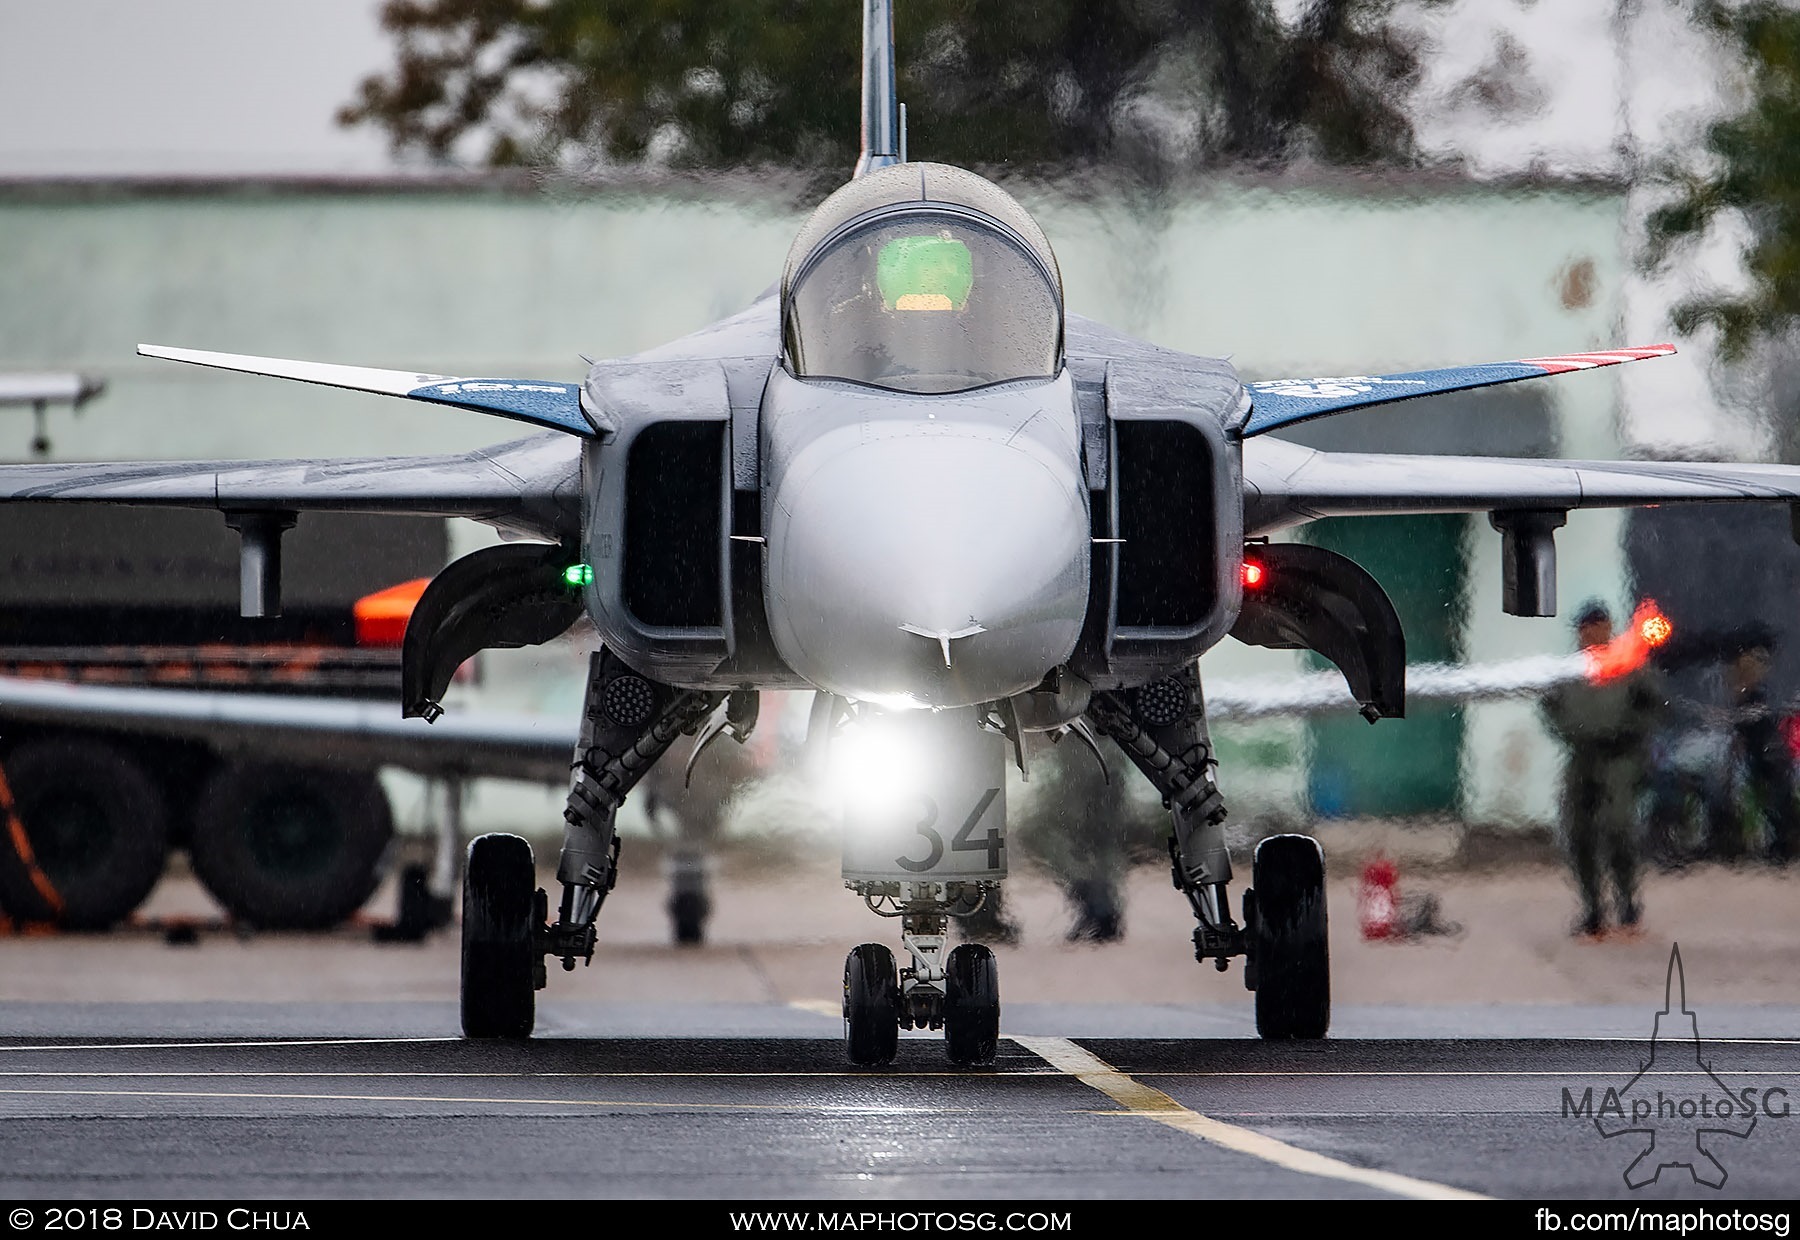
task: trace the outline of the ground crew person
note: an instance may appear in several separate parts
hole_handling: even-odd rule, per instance
[[[1541,706],[1552,731],[1569,749],[1562,796],[1563,825],[1583,906],[1578,932],[1592,936],[1602,933],[1606,925],[1603,872],[1610,875],[1618,924],[1631,929],[1641,918],[1638,888],[1640,853],[1635,806],[1646,776],[1649,740],[1668,698],[1660,674],[1647,665],[1600,683],[1581,681],[1557,687],[1546,695]],[[1613,636],[1612,616],[1598,601],[1586,603],[1576,616],[1577,637],[1583,650],[1605,645]]]
[[[1745,767],[1746,778],[1770,830],[1769,856],[1776,864],[1785,864],[1800,843],[1800,815],[1796,814],[1791,756],[1779,720],[1768,702],[1766,682],[1769,673],[1771,638],[1763,631],[1753,631],[1744,635],[1727,670],[1727,682],[1733,698],[1733,728]]]

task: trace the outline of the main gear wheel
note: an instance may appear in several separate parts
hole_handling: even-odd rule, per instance
[[[1266,1040],[1323,1039],[1330,1023],[1330,990],[1326,900],[1322,851],[1315,840],[1302,835],[1280,835],[1263,840],[1255,853],[1253,899],[1246,899],[1250,953],[1254,969],[1256,1022],[1259,1034]]]

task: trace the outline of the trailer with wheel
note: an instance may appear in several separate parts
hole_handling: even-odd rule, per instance
[[[448,556],[443,520],[370,518],[349,514],[312,514],[283,540],[285,606],[279,616],[245,620],[239,614],[238,538],[214,513],[145,509],[123,527],[92,506],[10,508],[0,523],[0,677],[397,703],[405,610],[358,604],[391,587],[435,574]],[[98,930],[128,919],[160,880],[172,850],[185,851],[195,875],[235,922],[266,928],[322,928],[338,923],[364,904],[380,880],[394,830],[391,810],[374,762],[308,761],[260,750],[253,738],[217,731],[186,736],[153,729],[11,719],[0,726],[0,910],[12,923]]]

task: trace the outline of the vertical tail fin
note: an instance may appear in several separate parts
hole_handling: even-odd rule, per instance
[[[900,108],[898,104],[894,45],[892,0],[864,0],[864,23],[861,140],[861,153],[852,177],[859,177],[869,171],[901,162]]]

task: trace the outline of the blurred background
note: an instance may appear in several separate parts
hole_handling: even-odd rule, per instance
[[[1781,4],[1658,0],[902,0],[898,56],[913,157],[964,163],[1001,182],[1039,218],[1056,248],[1072,309],[1171,348],[1230,357],[1247,379],[1388,372],[1676,340],[1675,358],[1341,416],[1290,435],[1317,448],[1535,456],[1800,461],[1800,359],[1792,318],[1800,308],[1800,16]],[[858,6],[583,0],[328,0],[248,6],[227,0],[0,0],[0,370],[89,376],[105,390],[77,401],[0,408],[3,459],[255,458],[465,450],[508,437],[479,415],[137,359],[137,341],[442,373],[581,379],[584,360],[648,348],[742,307],[774,280],[799,221],[850,170],[856,147]],[[1677,774],[1709,771],[1750,853],[1773,827],[1733,767],[1726,661],[1751,626],[1771,653],[1768,696],[1786,716],[1800,687],[1800,557],[1782,510],[1573,512],[1559,540],[1560,620],[1524,620],[1500,612],[1500,537],[1473,516],[1317,522],[1296,535],[1349,554],[1381,580],[1406,622],[1411,661],[1486,662],[1575,648],[1568,615],[1592,597],[1621,617],[1650,595],[1684,634],[1715,635],[1671,672],[1696,710],[1671,721],[1657,760]],[[1420,707],[1373,729],[1353,715],[1217,725],[1221,783],[1245,838],[1294,823],[1356,826],[1380,837],[1555,839],[1563,753],[1533,701]],[[123,627],[166,644],[249,641],[230,627],[233,547],[224,529],[171,531],[107,561],[79,555],[105,539],[47,531],[0,511],[6,645],[100,645]],[[1162,853],[1163,813],[1134,777],[1107,785],[1057,752],[1014,792],[1020,842],[1071,892]],[[283,639],[355,648],[354,600],[490,541],[486,528],[454,521],[445,530],[324,535],[317,600]],[[776,711],[767,749],[718,771],[705,795],[658,802],[736,836],[807,830],[831,853],[804,803],[770,780],[806,717],[804,700]],[[453,708],[576,712],[586,642],[580,630],[544,648],[483,654],[464,672]],[[468,790],[467,826],[557,839],[563,790],[488,783]],[[1322,664],[1228,642],[1202,660],[1208,680],[1297,673]],[[172,596],[121,581],[158,548],[180,547],[186,574]],[[432,792],[392,773],[382,783],[402,833],[426,827]],[[1072,895],[1073,932],[1105,939],[1105,904]],[[625,821],[632,834],[659,830],[638,796]],[[74,598],[112,617],[77,633]],[[1104,824],[1100,843],[1075,841],[1077,820]]]

